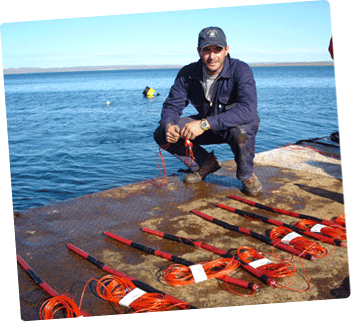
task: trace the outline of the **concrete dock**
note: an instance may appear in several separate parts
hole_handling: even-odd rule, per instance
[[[108,231],[133,241],[186,259],[196,263],[221,258],[205,250],[144,233],[140,228],[147,227],[160,231],[201,241],[235,254],[235,250],[241,246],[249,246],[266,253],[272,253],[273,247],[249,236],[225,229],[194,215],[191,210],[196,209],[220,220],[263,234],[276,227],[270,224],[248,219],[214,206],[216,202],[249,212],[260,214],[287,223],[294,223],[299,219],[258,209],[228,197],[233,194],[270,206],[330,220],[344,214],[343,189],[339,145],[332,146],[333,151],[327,151],[325,146],[312,142],[305,144],[296,144],[257,154],[255,160],[255,173],[262,183],[264,191],[259,197],[247,197],[240,191],[241,183],[235,178],[236,166],[234,161],[226,161],[218,172],[207,177],[204,182],[192,185],[183,184],[181,172],[170,176],[165,186],[159,188],[145,181],[41,207],[30,209],[14,215],[17,254],[21,256],[43,280],[60,293],[70,293],[78,304],[84,285],[92,278],[99,279],[107,273],[71,251],[65,245],[73,244],[114,269],[133,277],[198,308],[209,308],[347,298],[349,294],[349,272],[347,248],[320,242],[329,252],[328,256],[311,261],[294,257],[297,272],[294,278],[276,279],[282,286],[292,281],[288,289],[271,287],[240,267],[233,271],[230,276],[257,284],[260,290],[253,294],[252,290],[230,285],[230,290],[225,283],[214,279],[181,287],[171,287],[159,276],[161,271],[174,263],[132,248],[105,236],[103,232]],[[18,266],[21,318],[26,321],[39,319],[38,306],[49,296],[34,283],[22,267]],[[119,314],[114,306],[99,298],[91,287],[85,292],[82,308],[91,315],[96,316]],[[274,247],[274,254],[287,258],[291,255]],[[122,308],[123,313],[131,313],[130,309]]]

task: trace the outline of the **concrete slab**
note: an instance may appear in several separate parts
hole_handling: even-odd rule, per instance
[[[193,185],[183,184],[181,174],[169,175],[167,185],[161,188],[142,182],[24,211],[15,215],[16,251],[33,269],[43,279],[60,293],[71,293],[78,304],[85,283],[92,278],[102,278],[106,273],[67,249],[66,245],[70,243],[89,253],[106,264],[177,298],[186,301],[199,308],[221,307],[343,298],[349,295],[347,248],[321,243],[331,254],[313,261],[294,259],[297,272],[289,287],[302,292],[270,287],[239,267],[230,275],[258,284],[261,289],[251,296],[253,291],[233,286],[229,290],[225,283],[215,280],[179,287],[168,286],[159,276],[160,271],[173,263],[168,261],[126,246],[105,236],[105,230],[148,246],[198,263],[219,258],[219,256],[200,249],[167,240],[141,232],[141,228],[145,226],[153,229],[202,241],[228,251],[246,245],[268,253],[272,252],[272,247],[248,236],[230,231],[206,221],[191,213],[191,209],[196,209],[221,220],[264,234],[275,226],[241,217],[213,205],[218,202],[243,210],[257,213],[289,223],[296,222],[295,218],[263,211],[228,198],[231,193],[244,196],[241,192],[241,183],[235,178],[236,164],[228,160],[216,174],[209,175],[204,182]],[[247,198],[263,204],[328,219],[344,214],[343,191],[340,162],[316,158],[315,153],[306,160],[304,151],[281,149],[257,155],[255,172],[262,183],[265,192],[258,197]],[[38,288],[20,266],[18,272],[22,320],[39,320],[38,307],[48,295]],[[113,306],[98,298],[93,289],[88,289],[85,294],[82,308],[95,316],[119,314]],[[291,255],[275,248],[273,252],[286,258]],[[278,280],[285,286],[292,278]],[[283,157],[287,160],[288,166],[284,166]],[[302,167],[294,167],[298,160]],[[125,313],[132,312],[124,308]]]
[[[275,166],[282,168],[294,169],[314,173],[321,175],[342,179],[341,166],[341,159],[333,157],[321,153],[308,146],[297,145],[293,144],[294,145],[289,145],[269,151],[258,154],[255,160],[256,164],[261,164]]]

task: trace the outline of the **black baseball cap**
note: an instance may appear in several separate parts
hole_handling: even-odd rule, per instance
[[[226,41],[226,37],[222,29],[218,27],[207,27],[202,30],[199,34],[198,41],[198,46],[201,50],[206,47],[212,45],[219,46],[223,48],[225,48],[227,44]]]

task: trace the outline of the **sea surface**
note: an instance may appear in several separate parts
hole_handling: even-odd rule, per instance
[[[52,203],[152,178],[160,175],[156,162],[158,147],[153,139],[153,133],[158,124],[163,102],[167,96],[179,69],[152,69],[148,70],[121,70],[4,75],[5,92],[13,202],[14,211],[19,211]],[[338,122],[334,70],[334,66],[291,66],[287,67],[253,67],[258,96],[258,110],[261,122],[257,138],[256,153],[276,148],[299,140],[327,136],[338,131]],[[231,160],[233,156],[228,145],[208,146],[221,161]],[[164,152],[168,175],[185,166],[176,159]],[[161,94],[150,99],[141,95],[147,85]],[[195,109],[189,105],[183,115],[195,114]]]

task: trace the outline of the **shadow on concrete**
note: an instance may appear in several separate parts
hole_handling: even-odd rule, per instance
[[[301,184],[294,184],[297,186],[301,189],[305,191],[309,192],[315,195],[329,199],[343,204],[344,202],[343,194],[334,192],[324,189],[319,188],[317,187],[313,187]]]
[[[233,178],[222,175],[218,175],[210,174],[202,181],[218,185],[224,187],[235,187],[240,190],[242,189],[242,185],[241,181],[236,178]],[[171,176],[174,176],[179,177],[179,178],[182,182],[186,173],[176,173]]]

